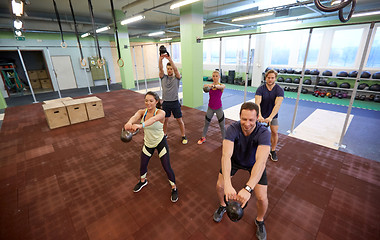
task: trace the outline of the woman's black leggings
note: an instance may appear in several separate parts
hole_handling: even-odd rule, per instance
[[[159,144],[154,148],[150,148],[145,145],[144,144],[143,149],[141,155],[140,172],[140,176],[142,176],[147,173],[147,169],[149,161],[153,154],[155,149],[157,149],[161,163],[166,173],[169,180],[173,183],[175,183],[175,176],[170,164],[169,150],[168,145],[166,139],[166,137],[163,137],[163,138]]]

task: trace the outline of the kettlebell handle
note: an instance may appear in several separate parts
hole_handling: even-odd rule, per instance
[[[224,201],[226,204],[227,207],[229,205],[229,201],[226,201],[226,197],[224,194]],[[247,206],[248,204],[248,200],[245,205],[242,209],[245,209]]]

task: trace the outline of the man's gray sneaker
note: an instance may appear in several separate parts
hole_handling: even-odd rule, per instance
[[[226,206],[219,206],[219,207],[215,212],[213,218],[215,222],[219,222],[221,221],[223,216],[226,211]]]
[[[266,239],[267,233],[266,235],[266,230],[265,226],[264,221],[259,221],[255,220],[255,223],[257,227],[256,235],[258,239],[259,240],[266,240],[267,238]]]

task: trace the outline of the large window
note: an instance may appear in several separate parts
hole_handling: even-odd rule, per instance
[[[311,39],[308,53],[307,64],[308,66],[312,65],[313,66],[318,65],[318,60],[319,50],[320,50],[323,38],[323,32],[321,31],[317,32],[313,31]],[[309,34],[303,34],[300,42],[300,46],[297,63],[301,66],[304,62],[304,61]]]
[[[268,34],[268,37],[271,41],[272,54],[271,55],[271,65],[288,65],[289,63],[289,57],[292,45],[293,47],[294,45],[294,35],[298,35],[291,32],[278,32],[280,33],[276,33]]]
[[[231,37],[223,38],[224,58],[224,63],[229,64],[241,64],[246,63],[247,59],[248,39],[250,38],[247,36],[241,36],[237,37]]]
[[[180,43],[173,43],[172,46],[172,60],[175,62],[180,63],[181,61],[181,48]]]
[[[377,27],[376,32],[376,34],[373,40],[370,52],[367,63],[366,67],[373,68],[380,68],[380,27]]]
[[[334,34],[329,57],[328,64],[329,66],[346,67],[354,67],[357,53],[362,38],[363,28],[357,28],[358,29],[335,30]]]
[[[218,39],[210,39],[203,41],[203,62],[206,63],[219,63],[219,44],[220,40]]]

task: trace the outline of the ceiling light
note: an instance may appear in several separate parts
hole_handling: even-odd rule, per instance
[[[298,16],[294,16],[296,17],[291,17],[279,19],[274,19],[263,21],[257,22],[258,25],[262,25],[275,23],[284,22],[296,20],[298,20]]]
[[[351,16],[354,17],[359,17],[366,16],[375,15],[379,15],[380,13],[380,11],[374,11],[372,12],[359,13],[355,13]]]
[[[161,35],[165,33],[164,31],[160,31],[156,32],[148,34],[148,36],[154,36]]]
[[[146,17],[142,15],[138,15],[124,20],[122,22],[121,20],[121,25],[124,25],[134,22],[141,20],[145,18]]]
[[[173,39],[171,38],[162,38],[164,39],[160,39],[160,41],[168,41]]]
[[[251,19],[264,17],[273,15],[275,13],[273,12],[266,12],[262,13],[251,15],[246,16],[232,19],[232,22],[247,20]]]
[[[21,29],[23,26],[22,20],[21,22],[19,19],[18,19],[14,21],[14,28],[17,29]]]
[[[13,14],[15,14],[17,16],[21,16],[23,13],[23,2],[19,0],[15,1],[17,0],[12,0],[12,8]]]
[[[200,0],[185,0],[180,2],[179,2],[171,5],[170,8],[171,10],[177,8],[181,7],[185,5],[187,5],[198,1]]]
[[[230,29],[232,30],[228,30],[216,32],[216,34],[220,34],[231,33],[240,31],[240,29]]]
[[[90,33],[85,33],[80,36],[83,38],[84,38],[90,35]]]
[[[217,21],[213,21],[213,23],[215,23],[219,24],[232,26],[239,27],[244,27],[244,25],[235,24],[222,22]]]
[[[110,29],[110,27],[108,26],[104,27],[103,27],[96,30],[96,33],[98,33],[106,31]]]
[[[20,30],[16,30],[15,33],[16,36],[22,36],[22,32]]]

